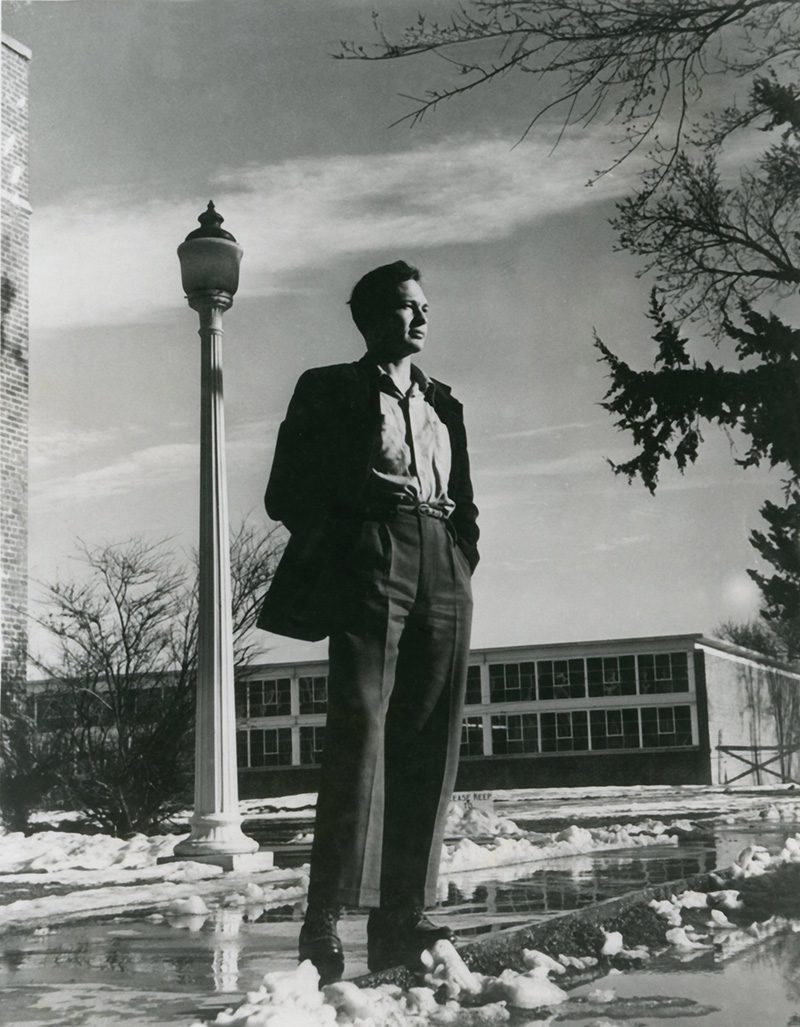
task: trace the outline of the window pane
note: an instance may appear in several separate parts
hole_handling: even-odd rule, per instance
[[[548,752],[557,751],[556,740],[556,715],[553,713],[542,713],[540,716],[540,726],[541,752]]]
[[[237,747],[237,766],[241,768],[245,768],[249,766],[248,759],[248,731],[238,731],[236,735]]]
[[[571,698],[585,698],[586,692],[585,671],[583,659],[571,659],[568,664],[569,686]]]
[[[537,665],[538,683],[538,698],[543,701],[554,699],[554,670],[552,661],[539,661]]]
[[[659,745],[659,737],[657,721],[657,711],[653,708],[643,708],[641,711],[643,744],[646,747],[654,747]]]
[[[639,731],[638,710],[629,708],[621,709],[599,710],[591,710],[591,733],[593,750],[632,748],[639,748]]]
[[[587,670],[587,679],[588,693],[590,697],[603,697],[603,675],[602,658],[597,657],[587,658],[586,664]]]
[[[277,732],[278,737],[277,742],[276,765],[291,765],[292,761],[291,728],[279,728]]]
[[[542,752],[569,751],[583,751],[588,749],[588,731],[589,719],[587,711],[566,711],[558,713],[544,713],[540,715],[540,724],[541,734],[540,747]]]
[[[490,686],[490,702],[505,702],[528,701],[535,699],[535,678],[533,664],[495,664],[489,666]]]
[[[680,706],[674,708],[675,726],[675,744],[679,746],[692,744],[691,710],[689,706]]]
[[[289,715],[291,710],[290,701],[290,678],[249,682],[248,686],[249,704],[249,714],[251,718]]]
[[[691,710],[689,706],[669,707],[646,708],[641,710],[643,744],[650,747],[685,746],[692,744],[691,721]]]
[[[299,691],[299,714],[324,714],[327,709],[327,679],[324,675],[315,677],[300,677],[298,685]]]
[[[522,731],[524,751],[529,752],[539,752],[538,737],[538,717],[534,714],[524,714],[522,717]]]
[[[532,753],[539,752],[538,742],[537,719],[535,714],[496,716],[491,718],[493,753],[497,755]]]
[[[637,709],[622,709],[623,741],[623,748],[640,748],[639,725],[639,715]]]
[[[490,690],[490,702],[504,702],[505,692],[505,679],[504,666],[498,664],[489,666]]]
[[[321,763],[324,749],[324,726],[313,725],[315,726],[301,726],[300,731],[300,763],[304,765]]]
[[[633,656],[607,656],[587,658],[587,672],[588,694],[592,697],[598,697],[636,694],[635,664]]]
[[[687,692],[689,688],[688,661],[688,655],[686,652],[670,653],[671,660],[672,678],[672,692]]]
[[[628,695],[632,695],[636,694],[636,676],[635,657],[631,655],[619,657],[619,669],[621,688],[620,687],[621,694]]]
[[[250,731],[250,752],[251,766],[266,766],[291,765],[291,729],[287,728],[254,730]]]
[[[491,721],[492,743],[493,754],[502,755],[508,753],[508,731],[507,718],[503,716],[492,716]]]
[[[524,701],[531,701],[536,699],[536,675],[535,664],[530,662],[520,664],[520,677],[521,699]]]
[[[479,665],[469,665],[467,673],[466,696],[466,705],[478,705],[482,702],[481,695],[481,669]]]
[[[462,723],[461,747],[460,756],[478,756],[483,755],[483,740],[482,717],[466,717]]]
[[[639,656],[639,663],[640,685],[642,693],[656,694],[660,693],[685,692],[689,690],[688,669],[688,655],[684,651],[675,653],[645,654]]]
[[[588,750],[588,712],[584,710],[582,711],[573,711],[571,715],[572,717],[572,749],[575,751],[584,751]]]
[[[658,729],[660,734],[674,734],[675,727],[674,714],[672,708],[658,708]]]

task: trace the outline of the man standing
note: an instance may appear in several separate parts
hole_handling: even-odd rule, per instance
[[[345,961],[336,926],[342,906],[368,907],[368,964],[372,971],[417,960],[422,950],[439,938],[453,938],[448,928],[434,926],[423,912],[434,901],[446,812],[456,775],[464,697],[472,606],[470,576],[478,560],[478,531],[461,405],[444,384],[427,378],[412,361],[425,347],[429,309],[416,268],[399,261],[371,270],[353,287],[350,312],[368,348],[361,361],[308,370],[301,376],[279,433],[265,500],[268,516],[285,524],[292,533],[258,622],[263,629],[308,640],[330,636],[328,702],[324,753],[313,844],[307,914],[300,935],[300,958],[314,961],[324,983],[340,978]]]

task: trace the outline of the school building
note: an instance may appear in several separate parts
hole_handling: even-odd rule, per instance
[[[800,674],[749,650],[696,634],[472,650],[470,658],[457,790],[531,787],[642,784],[754,784],[790,780],[799,767],[790,742],[800,733],[795,722]],[[236,685],[237,737],[240,795],[245,798],[316,790],[324,738],[328,667],[325,662],[256,665],[248,668]]]

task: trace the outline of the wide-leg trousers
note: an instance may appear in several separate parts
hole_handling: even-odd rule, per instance
[[[447,808],[456,777],[464,702],[472,608],[470,569],[445,520],[414,512],[397,512],[385,519],[364,520],[347,569],[343,590],[342,628],[330,636],[327,722],[311,862],[309,901],[354,906],[425,906],[434,903]]]

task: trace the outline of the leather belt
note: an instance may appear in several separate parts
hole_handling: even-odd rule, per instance
[[[404,513],[417,514],[441,520],[448,521],[449,514],[441,508],[426,502],[418,503],[400,503],[392,505],[365,507],[361,513],[362,519],[384,519],[398,513]]]

